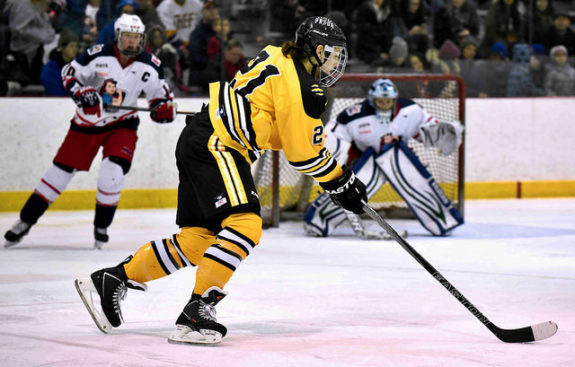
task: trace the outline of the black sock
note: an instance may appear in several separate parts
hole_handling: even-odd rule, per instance
[[[94,224],[95,228],[105,228],[109,227],[113,220],[117,206],[106,206],[98,204],[96,206]]]
[[[24,222],[31,224],[36,224],[38,220],[44,213],[50,205],[50,203],[46,202],[42,197],[35,193],[33,193],[29,198],[20,213],[20,219]]]

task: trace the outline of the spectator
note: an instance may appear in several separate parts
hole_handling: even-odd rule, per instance
[[[558,13],[555,18],[554,22],[554,26],[550,29],[546,35],[544,44],[548,50],[558,45],[562,45],[566,47],[568,54],[575,55],[575,32],[570,29],[571,22],[569,16],[565,13]]]
[[[568,64],[568,51],[566,47],[562,45],[559,45],[552,48],[550,52],[551,62],[545,78],[545,89],[548,95],[557,96],[571,96],[575,95],[575,69]]]
[[[229,40],[231,28],[230,23],[228,19],[224,19],[216,18],[212,23],[215,34],[208,42],[207,53],[208,58],[211,65],[214,58],[220,61],[220,56],[221,51],[222,43],[227,44]],[[243,51],[243,45],[242,48]]]
[[[164,27],[151,0],[136,0],[137,4],[136,15],[138,15],[148,30],[149,29],[155,27]]]
[[[508,61],[507,56],[507,49],[504,43],[498,42],[492,45],[489,50],[489,59],[480,65],[480,97],[505,97],[507,93],[507,84],[511,65]]]
[[[246,61],[243,52],[243,46],[237,39],[230,39],[223,48],[224,76],[225,81],[231,81],[239,70],[246,66]],[[219,53],[216,53],[210,60],[210,66],[219,80],[221,72],[221,63]]]
[[[43,45],[52,42],[55,37],[55,32],[51,25],[49,17],[47,13],[48,5],[48,0],[7,0],[5,10],[8,15],[9,26],[11,35],[10,45],[10,49],[22,70],[24,76],[28,80],[20,80],[21,84],[26,84],[27,82],[38,83],[41,70],[43,66],[42,58],[43,56]]]
[[[305,8],[300,4],[298,0],[269,0],[270,5],[269,8],[271,17],[274,21],[270,22],[270,26],[271,30],[279,32],[287,37],[291,37],[295,32],[297,27],[301,22],[300,20],[305,10]]]
[[[61,29],[75,34],[79,37],[81,37],[84,27],[84,18],[86,11],[87,4],[86,0],[68,0],[62,3],[63,11],[58,15],[57,20],[57,26],[55,27],[58,32]]]
[[[399,23],[402,30],[402,37],[407,39],[410,52],[425,53],[428,47],[428,40],[427,21],[428,15],[426,10],[422,4],[421,0],[405,0],[400,3],[399,12],[400,18]]]
[[[104,44],[114,40],[115,36],[114,24],[117,19],[123,14],[134,14],[137,9],[138,9],[138,5],[135,0],[121,0],[116,10],[116,15],[104,28],[99,31],[97,43],[100,44]]]
[[[58,42],[58,47],[50,53],[50,60],[44,66],[41,72],[40,78],[45,90],[44,93],[47,96],[67,96],[69,95],[65,88],[63,87],[61,71],[64,66],[75,58],[78,53],[78,37],[73,33],[66,31],[64,31],[61,35]]]
[[[85,11],[85,15],[88,17],[96,24],[96,16],[98,12],[100,5],[100,0],[88,0],[87,3]]]
[[[541,96],[546,94],[544,90],[537,88],[533,80],[530,68],[530,64],[532,53],[531,45],[525,44],[516,44],[513,48],[513,62],[510,71],[507,88],[507,97],[513,97],[536,96]]]
[[[461,41],[462,59],[460,60],[461,76],[465,82],[466,96],[469,97],[478,97],[480,88],[480,66],[481,62],[476,59],[478,43],[473,37],[467,37]]]
[[[554,18],[554,10],[552,6],[551,0],[538,0],[530,2],[531,6],[527,15],[528,22],[529,36],[528,40],[530,44],[537,43],[544,43],[544,38],[545,36],[553,26]]]
[[[461,75],[461,68],[458,59],[461,53],[460,49],[455,43],[450,40],[446,40],[439,50],[438,56],[439,60],[433,66],[431,71],[442,74]],[[457,86],[455,82],[447,82],[439,94],[440,97],[446,98],[450,98],[455,96],[457,92]]]
[[[147,38],[146,51],[155,54],[161,61],[164,73],[164,78],[170,88],[173,92],[175,96],[184,96],[188,94],[189,88],[181,83],[182,75],[181,68],[179,62],[179,55],[174,46],[167,42],[167,38],[163,27],[156,25],[147,30]]]
[[[115,18],[116,10],[121,0],[101,0],[100,5],[98,11],[96,15],[96,25],[99,30],[103,29],[107,24]]]
[[[378,66],[383,64],[390,57],[387,53],[391,46],[393,37],[393,25],[391,19],[391,7],[388,0],[368,0],[361,5],[358,10],[356,20],[356,26],[358,37],[356,51],[359,59],[367,63]]]
[[[187,45],[190,35],[200,21],[203,4],[198,0],[163,0],[157,8],[157,13],[165,29],[169,41],[178,49],[183,46]],[[182,49],[184,58],[188,58],[187,50]]]
[[[504,42],[508,48],[509,47],[514,44],[521,41],[523,37],[522,31],[522,23],[521,16],[518,9],[518,5],[516,0],[499,0],[493,2],[489,8],[485,21],[485,33],[484,44],[488,45],[494,42]]]
[[[477,10],[477,5],[471,0],[449,0],[446,5],[438,10],[434,23],[434,44],[437,48],[447,40],[451,40],[454,44],[459,44],[462,39],[470,36],[477,37],[479,32],[480,20]]]
[[[84,50],[90,47],[95,44],[98,38],[98,31],[95,20],[88,16],[84,16],[84,26],[81,39],[83,44],[81,48]]]
[[[213,81],[213,78],[204,73],[208,65],[208,43],[216,34],[213,24],[218,18],[218,8],[214,1],[207,1],[202,8],[202,18],[191,34],[189,39],[189,43],[187,47],[189,55],[190,67],[190,74],[189,85],[195,85],[207,89],[209,81]]]
[[[383,65],[383,70],[378,70],[378,72],[393,73],[398,73],[405,72],[409,66],[407,62],[408,54],[408,47],[407,42],[402,38],[397,36],[392,39],[392,45],[389,51],[389,57],[387,61]]]

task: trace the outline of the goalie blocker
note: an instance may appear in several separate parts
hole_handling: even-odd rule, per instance
[[[383,184],[387,181],[406,203],[411,211],[421,224],[432,234],[438,236],[444,236],[452,230],[463,223],[463,218],[443,192],[435,180],[418,158],[402,140],[397,143],[386,145],[378,156],[371,147],[364,152],[354,166],[354,171],[359,179],[366,183],[368,199],[373,197]],[[331,201],[324,192],[311,205],[305,217],[305,227],[308,234],[323,237],[328,236],[333,230],[347,219],[345,212]]]

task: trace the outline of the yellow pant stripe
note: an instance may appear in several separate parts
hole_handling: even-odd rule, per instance
[[[223,152],[222,154],[228,163],[228,167],[232,177],[232,180],[234,184],[239,197],[240,203],[243,204],[247,204],[247,198],[243,184],[236,165],[231,153],[227,152]]]
[[[238,198],[235,192],[234,185],[231,176],[221,152],[213,149],[217,144],[217,137],[214,133],[209,141],[209,147],[212,154],[216,160],[221,174],[223,178],[230,201],[232,206],[238,206],[239,202]]]

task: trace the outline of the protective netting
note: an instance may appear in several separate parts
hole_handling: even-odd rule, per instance
[[[397,86],[401,97],[411,98],[422,106],[433,116],[440,120],[460,120],[464,125],[464,98],[463,85],[460,78],[446,75],[357,75],[347,74],[333,87],[329,89],[330,101],[327,112],[324,117],[324,122],[332,120],[345,108],[366,98],[368,90],[374,80],[381,77],[390,78]],[[303,215],[307,206],[317,195],[322,190],[312,179],[299,173],[289,166],[283,153],[269,152],[265,153],[252,168],[262,207],[262,217],[266,226],[279,224],[279,216],[286,217],[288,212]],[[412,139],[409,145],[436,180],[447,196],[463,214],[463,174],[463,142],[459,152],[448,156],[442,155],[436,148],[426,148],[421,144]],[[370,201],[371,206],[379,210],[389,211],[407,207],[401,197],[386,183]],[[278,154],[277,162],[274,166],[274,154]],[[274,174],[277,183],[274,190]]]

